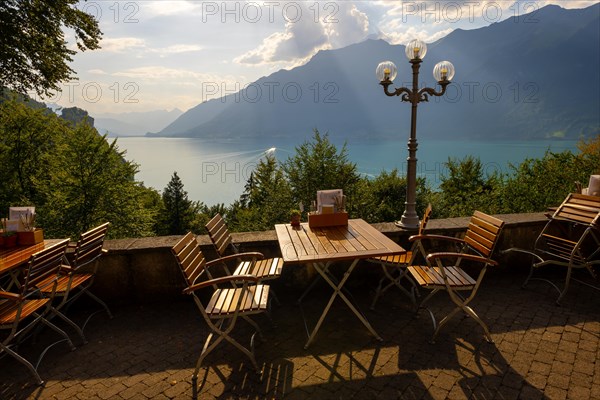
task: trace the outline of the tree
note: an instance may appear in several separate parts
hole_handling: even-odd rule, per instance
[[[372,179],[364,177],[358,187],[356,199],[351,206],[350,210],[353,216],[362,218],[370,222],[388,222],[398,220],[401,216],[405,207],[407,183],[405,177],[399,176],[399,170],[395,169],[389,172],[382,171],[379,175]],[[420,216],[426,206],[427,198],[430,193],[424,178],[418,178],[417,185],[417,207]]]
[[[502,181],[502,177],[495,174],[484,176],[483,166],[479,158],[467,155],[463,160],[450,159],[445,163],[448,173],[441,176],[441,195],[436,197],[432,204],[437,217],[454,217],[471,215],[474,210],[490,213],[498,212],[498,198]]]
[[[93,127],[94,125],[94,118],[90,116],[86,110],[76,107],[72,107],[68,108],[61,108],[61,118],[69,122],[72,127],[76,127],[79,124],[84,123],[89,125]]]
[[[170,181],[164,190],[162,196],[165,209],[162,218],[162,229],[161,234],[174,235],[184,234],[193,229],[196,215],[199,211],[198,205],[189,199],[187,193],[184,189],[183,183],[176,172],[174,172]]]
[[[21,101],[11,100],[0,103],[0,164],[4,168],[0,168],[0,210],[7,210],[9,206],[32,205],[36,207],[37,221],[47,237],[77,237],[82,232],[102,222],[108,221],[112,223],[109,233],[110,237],[136,237],[153,235],[152,224],[155,220],[159,206],[156,202],[156,194],[134,180],[138,165],[125,160],[123,152],[119,150],[115,140],[111,144],[91,126],[82,124],[73,129],[68,123],[52,113],[42,109],[33,109]]]
[[[98,49],[102,33],[99,28],[98,23],[92,16],[77,8],[78,0],[56,0],[50,1],[28,0],[3,0],[0,4],[0,87],[6,87],[21,93],[34,91],[39,95],[50,95],[51,91],[59,91],[59,83],[73,78],[75,72],[68,64],[77,51],[70,48],[65,38],[64,27],[74,31],[77,46],[80,51]]]
[[[336,189],[341,188],[347,196],[350,205],[355,199],[353,195],[360,178],[355,164],[349,161],[347,149],[345,144],[339,152],[335,145],[330,142],[327,135],[322,135],[315,128],[312,142],[307,141],[297,147],[295,155],[287,159],[282,167],[286,175],[292,190],[293,203],[297,204],[301,201],[306,207],[315,199],[317,190]]]
[[[261,159],[245,185],[245,190],[241,197],[239,202],[234,203],[231,208],[229,222],[233,230],[271,230],[274,224],[287,222],[289,218],[289,211],[293,206],[291,190],[283,172],[274,156],[270,154]]]
[[[76,237],[81,233],[103,222],[111,221],[110,237],[136,237],[152,235],[152,224],[156,215],[156,209],[144,207],[144,198],[150,195],[142,185],[135,182],[134,177],[138,170],[137,165],[124,159],[124,152],[120,151],[115,140],[110,143],[93,128],[86,124],[80,124],[74,129],[67,129],[64,135],[59,139],[53,158],[49,163],[50,171],[47,182],[38,182],[44,196],[39,207],[40,221],[53,237]]]
[[[47,181],[50,170],[48,167],[52,160],[58,143],[63,135],[67,134],[68,129],[56,115],[47,113],[45,109],[33,109],[23,102],[18,100],[8,100],[0,103],[0,166],[0,180],[2,184],[0,188],[0,209],[5,210],[11,205],[33,203],[40,203],[40,183]]]
[[[584,142],[580,144],[581,154],[575,154],[569,151],[558,153],[547,151],[542,159],[527,159],[517,166],[511,165],[512,173],[508,178],[503,189],[502,199],[505,212],[529,212],[544,211],[547,207],[560,205],[568,193],[575,191],[576,181],[587,184],[590,175],[600,168],[600,156],[597,143],[600,139],[588,143]]]

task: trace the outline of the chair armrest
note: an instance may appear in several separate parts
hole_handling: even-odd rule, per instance
[[[252,282],[257,283],[259,280],[259,278],[253,275],[239,275],[235,276],[230,276],[220,277],[189,286],[183,290],[183,294],[189,294],[197,290],[205,287],[233,281],[236,282],[244,281],[245,282]]]
[[[503,250],[500,251],[500,254],[505,254],[513,252],[524,253],[529,255],[536,256],[534,250],[530,250],[519,248],[514,247],[512,248],[511,248]]]
[[[226,256],[210,261],[206,263],[206,267],[209,267],[215,264],[224,263],[232,260],[243,259],[264,259],[264,255],[259,252],[248,252],[246,253],[242,253],[234,254]]]
[[[21,299],[21,295],[9,292],[0,291],[0,298],[8,299],[17,301],[17,300]]]
[[[409,238],[409,241],[414,242],[412,241],[428,239],[429,240],[444,240],[459,243],[464,243],[464,239],[448,236],[440,235],[426,234],[422,234],[420,235],[414,235]]]
[[[498,262],[492,259],[470,254],[449,252],[440,252],[438,253],[432,253],[427,256],[427,261],[432,261],[437,259],[448,258],[460,258],[468,260],[473,261],[490,264],[491,265],[497,266]]]

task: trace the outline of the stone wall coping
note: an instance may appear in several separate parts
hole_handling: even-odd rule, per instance
[[[124,253],[152,251],[158,248],[170,248],[183,236],[168,236],[122,239],[105,240],[105,248],[114,253]],[[430,219],[426,231],[432,233],[444,232],[446,234],[454,234],[466,230],[470,217],[460,217],[444,219]],[[545,213],[502,214],[494,215],[507,223],[504,227],[535,226],[547,220]],[[277,241],[275,230],[264,231],[231,233],[234,243],[262,244],[266,245]],[[382,223],[372,223],[374,227],[390,237],[407,237],[416,233],[412,231],[406,231],[397,227],[392,221]],[[197,239],[201,246],[212,248],[212,244],[208,235],[198,235]]]

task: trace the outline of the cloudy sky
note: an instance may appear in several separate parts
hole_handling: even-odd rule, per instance
[[[557,4],[566,8],[582,8],[599,2],[570,0],[528,1],[412,1],[390,0],[366,1],[197,1],[144,0],[128,1],[88,0],[79,4],[79,8],[97,17],[103,34],[101,49],[77,54],[72,65],[78,76],[78,81],[64,82],[62,92],[46,100],[66,107],[77,106],[96,114],[179,108],[184,111],[208,99],[237,91],[257,79],[283,68],[288,69],[304,64],[319,50],[339,48],[371,38],[382,38],[394,44],[405,44],[414,37],[431,43],[458,28],[473,29],[532,12],[548,4]],[[373,60],[374,69],[380,60]]]

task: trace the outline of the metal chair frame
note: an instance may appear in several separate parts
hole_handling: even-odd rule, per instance
[[[461,246],[460,252],[439,252],[428,254],[426,258],[429,264],[425,266],[409,266],[408,270],[416,281],[423,287],[432,290],[420,303],[419,308],[425,308],[430,315],[433,324],[434,332],[431,340],[433,344],[441,329],[460,311],[471,317],[483,328],[485,337],[488,342],[494,342],[487,326],[469,304],[475,297],[489,265],[497,267],[498,263],[490,258],[494,251],[504,225],[503,221],[475,210],[464,238],[465,239],[438,235],[419,235],[411,237],[410,240],[423,242],[429,240],[450,242]],[[432,311],[424,306],[435,294],[443,290],[447,291],[455,308],[438,323]],[[470,261],[480,266],[476,281],[461,268],[462,261]],[[470,292],[466,296],[460,295],[462,291]]]
[[[268,312],[269,286],[258,284],[259,280],[256,276],[250,275],[225,276],[218,278],[213,278],[209,271],[211,267],[224,263],[237,257],[255,262],[262,257],[262,253],[245,253],[241,255],[233,255],[206,262],[194,235],[190,231],[171,249],[182,272],[186,285],[182,293],[191,295],[211,331],[207,337],[196,364],[192,379],[195,384],[203,359],[224,340],[231,344],[249,358],[255,370],[259,372],[254,352],[254,341],[256,333],[263,340],[261,328],[248,316]],[[250,340],[250,347],[246,347],[230,336],[239,317],[252,325],[255,331]],[[197,293],[198,289],[213,287],[213,292],[210,300],[205,307]],[[233,287],[220,289],[218,285],[228,283]],[[199,283],[204,277],[209,279]]]
[[[569,289],[571,279],[600,291],[600,287],[592,285],[574,278],[572,273],[577,269],[586,269],[595,280],[599,279],[592,266],[600,264],[600,201],[600,197],[580,194],[571,193],[563,202],[552,215],[548,215],[549,219],[534,243],[533,249],[509,248],[502,253],[517,252],[530,255],[532,260],[529,273],[522,286],[525,288],[531,280],[540,280],[549,284],[559,293],[555,304],[559,305]],[[556,265],[568,268],[567,269],[564,285],[562,289],[555,283],[549,279],[541,277],[534,277],[534,271],[548,265]]]
[[[415,241],[412,245],[410,250],[403,255],[393,256],[374,257],[367,260],[369,262],[381,265],[384,274],[379,281],[370,309],[374,310],[377,301],[386,291],[395,286],[410,299],[414,306],[418,307],[416,298],[418,295],[417,285],[408,272],[407,266],[413,264],[418,254],[426,256],[425,249],[420,241]],[[430,218],[432,211],[432,205],[428,204],[419,226],[418,235],[422,235]],[[409,291],[402,285],[401,282],[405,278],[411,286]]]
[[[52,306],[52,302],[55,292],[57,282],[61,275],[61,263],[67,247],[68,238],[38,252],[31,256],[21,281],[19,293],[5,292],[0,291],[0,309],[0,330],[9,330],[9,334],[0,343],[0,353],[8,354],[27,367],[40,386],[44,383],[37,370],[42,359],[49,349],[60,342],[67,341],[72,351],[75,347],[69,337],[65,332],[49,321],[48,315],[57,315],[67,321],[66,317]],[[40,322],[44,324],[65,338],[51,344],[45,348],[34,365],[18,353],[13,348],[19,345]],[[33,317],[24,327],[21,323],[29,317]],[[42,290],[47,289],[47,295],[42,297]]]

